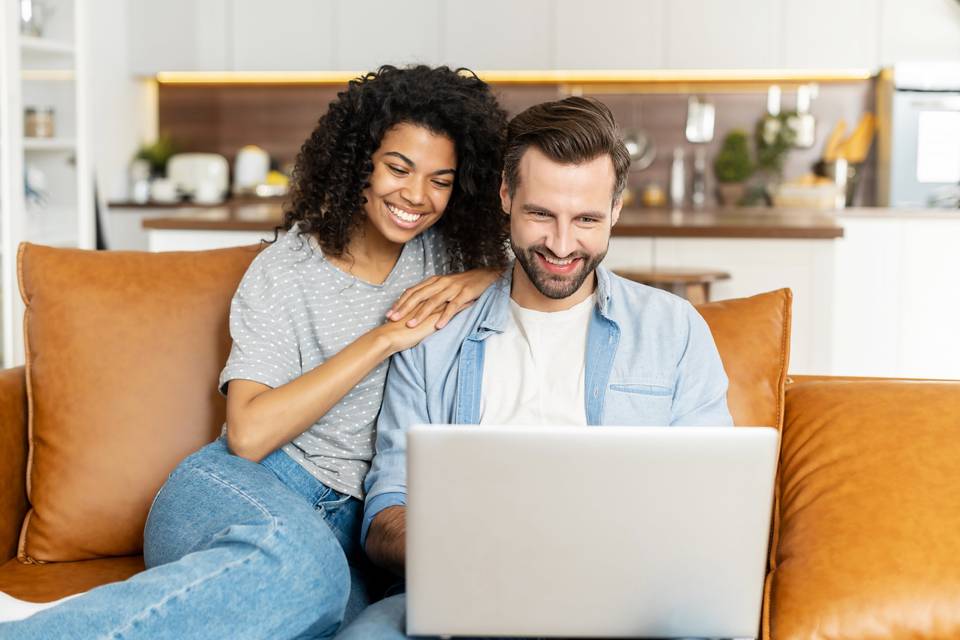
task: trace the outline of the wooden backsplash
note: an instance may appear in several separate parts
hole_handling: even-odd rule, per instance
[[[181,151],[217,152],[232,161],[238,149],[248,143],[264,147],[279,168],[293,162],[300,148],[339,89],[326,86],[291,85],[161,85],[159,89],[159,131],[173,137]],[[630,176],[630,185],[638,188],[651,181],[667,186],[673,149],[679,145],[687,149],[688,172],[692,164],[692,144],[686,142],[684,135],[688,94],[605,93],[596,97],[608,104],[624,129],[643,129],[651,136],[657,148],[657,158],[651,167]],[[820,85],[818,98],[813,101],[811,111],[817,118],[816,144],[810,149],[795,149],[788,155],[784,174],[789,178],[805,173],[820,156],[826,138],[839,118],[845,119],[850,132],[863,111],[874,110],[874,90],[872,81]],[[715,139],[706,145],[710,162],[718,150],[724,134],[735,127],[752,131],[755,123],[765,110],[766,93],[754,91],[703,94],[716,106]],[[565,96],[562,86],[495,86],[500,102],[511,115],[531,105]],[[863,172],[863,181],[855,204],[869,205],[874,203],[875,164],[872,152]],[[795,95],[785,89],[783,103],[784,110],[793,108]],[[708,184],[713,185],[713,174],[709,170]]]

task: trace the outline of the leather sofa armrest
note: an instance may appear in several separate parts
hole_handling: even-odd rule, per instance
[[[28,449],[27,398],[24,366],[0,371],[0,561],[4,562],[16,556],[18,541],[23,520],[29,507],[26,485]]]

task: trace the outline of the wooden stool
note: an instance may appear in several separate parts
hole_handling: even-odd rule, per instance
[[[693,270],[670,269],[648,271],[632,270],[614,270],[618,275],[633,281],[665,290],[685,298],[692,304],[700,304],[710,301],[710,285],[715,281],[731,279],[728,272]]]

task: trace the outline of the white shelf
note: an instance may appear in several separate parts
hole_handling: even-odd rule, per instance
[[[64,82],[75,80],[75,72],[71,69],[24,69],[21,73],[21,78],[26,81]]]
[[[72,138],[27,138],[25,137],[23,141],[23,147],[25,151],[72,151],[76,149],[76,140]]]
[[[74,46],[68,42],[30,36],[20,36],[21,49],[23,53],[35,53],[65,55],[73,55],[75,51]]]
[[[89,44],[86,18],[91,4],[89,0],[43,0],[56,11],[55,30],[46,31],[47,37],[33,37],[20,34],[20,1],[0,0],[0,75],[5,81],[0,83],[0,206],[3,210],[0,220],[0,331],[2,335],[2,366],[10,367],[22,364],[24,356],[22,326],[24,306],[18,294],[16,254],[19,242],[25,240],[50,246],[92,248],[95,244],[94,204],[90,114]],[[24,137],[24,107],[31,104],[54,104],[61,124],[56,138]],[[39,209],[26,200],[24,185],[26,170],[33,165],[45,173],[48,206]]]

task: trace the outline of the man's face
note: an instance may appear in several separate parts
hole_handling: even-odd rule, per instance
[[[537,148],[531,147],[524,152],[519,165],[519,184],[512,198],[504,182],[501,187],[501,198],[504,209],[511,216],[511,246],[526,278],[543,300],[539,301],[551,307],[550,300],[558,301],[575,296],[574,304],[587,297],[593,289],[593,272],[606,254],[612,226],[620,215],[621,202],[612,203],[615,173],[611,158],[605,154],[579,165],[556,163]],[[516,291],[518,277],[523,277],[515,269],[514,286]]]

